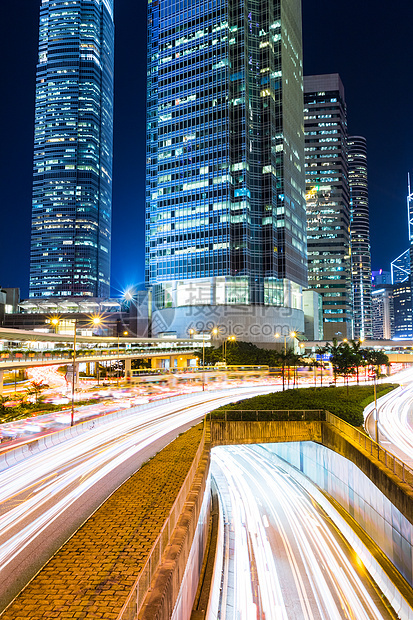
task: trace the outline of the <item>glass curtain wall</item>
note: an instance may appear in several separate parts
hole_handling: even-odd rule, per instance
[[[217,0],[156,0],[148,3],[149,18],[148,39],[146,273],[147,283],[157,285],[155,296],[159,306],[174,304],[167,281],[214,279],[213,290],[193,283],[193,303],[283,304],[283,280],[287,278],[300,285],[306,285],[306,220],[304,196],[302,63],[301,58],[301,7],[299,1]],[[225,280],[225,291],[222,295],[222,276]]]
[[[102,297],[109,296],[111,228],[113,125],[113,67],[114,43],[113,0],[43,0],[40,9],[39,50],[36,83],[32,225],[30,283],[30,297],[42,297],[80,295]]]

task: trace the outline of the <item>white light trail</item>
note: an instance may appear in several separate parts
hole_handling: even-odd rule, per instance
[[[264,618],[268,620],[300,619],[307,620],[338,620],[342,618],[361,620],[389,618],[388,612],[372,593],[370,584],[349,558],[349,553],[324,513],[312,500],[308,493],[280,467],[271,462],[255,447],[238,446],[213,449],[212,472],[219,486],[225,512],[230,515],[229,529],[234,532],[233,590],[235,594],[231,606],[221,610],[221,619],[230,620],[241,618]],[[250,591],[259,613],[250,614]],[[258,587],[251,576],[256,568]],[[250,547],[246,550],[245,540],[250,540]]]
[[[218,393],[197,393],[183,401],[162,403],[145,411],[115,420],[32,456],[0,473],[0,581],[12,561],[19,557],[32,542],[43,533],[47,536],[47,528],[82,496],[129,458],[138,454],[153,444],[156,453],[156,444],[173,430],[194,423],[211,410],[217,407],[242,398],[270,392],[275,388],[250,387],[243,390],[239,388],[224,390]]]

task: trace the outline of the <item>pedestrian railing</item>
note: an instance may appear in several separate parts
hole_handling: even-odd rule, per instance
[[[202,438],[194,459],[183,484],[167,518],[150,552],[147,560],[135,583],[131,592],[127,600],[119,614],[117,620],[136,620],[150,586],[154,574],[160,563],[164,551],[169,542],[190,491],[196,472],[202,456],[205,444],[205,424]]]
[[[213,415],[209,413],[209,418],[213,421],[300,421],[325,421],[325,410],[238,410],[230,409],[228,410],[221,410],[213,412]]]
[[[389,451],[384,448],[366,434],[334,415],[326,411],[325,414],[326,416],[325,421],[332,425],[375,458],[387,468],[403,482],[408,484],[413,487],[413,469],[408,466],[399,458]]]

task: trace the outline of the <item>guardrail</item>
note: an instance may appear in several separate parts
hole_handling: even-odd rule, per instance
[[[334,415],[326,411],[326,416],[325,420],[368,452],[387,468],[403,482],[408,484],[413,488],[413,469],[408,466],[399,458],[389,451],[384,448],[366,434]]]
[[[150,552],[147,560],[134,585],[132,590],[118,616],[117,620],[136,620],[150,586],[154,574],[160,563],[164,551],[170,540],[172,533],[175,528],[190,490],[204,449],[206,430],[204,426],[202,438],[194,459],[183,484],[167,518]]]
[[[235,410],[231,409],[214,412],[213,417],[209,412],[209,419],[213,421],[299,421],[325,421],[326,415],[324,410]]]

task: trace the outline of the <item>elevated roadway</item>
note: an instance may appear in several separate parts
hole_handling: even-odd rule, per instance
[[[383,350],[389,358],[389,362],[392,363],[413,364],[413,340],[393,341],[395,340],[365,340],[361,345],[362,348],[371,349]],[[316,349],[325,347],[328,341],[304,341],[300,343],[300,345],[306,353],[316,353]]]

